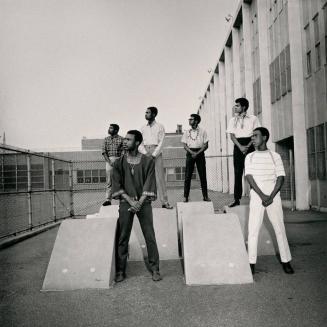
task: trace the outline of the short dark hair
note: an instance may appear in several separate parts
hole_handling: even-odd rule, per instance
[[[266,136],[266,143],[269,140],[270,134],[268,129],[264,127],[258,127],[253,130],[254,131],[260,131],[262,135],[262,136]]]
[[[130,130],[126,133],[129,134],[134,135],[134,138],[136,142],[142,143],[143,139],[142,133],[140,131],[136,130]]]
[[[201,121],[201,119],[200,115],[196,114],[191,114],[190,116],[195,119],[198,123],[198,125]]]
[[[153,115],[157,116],[158,112],[158,109],[156,107],[152,106],[147,108],[149,110],[150,110]]]
[[[111,126],[118,132],[120,128],[119,125],[112,123],[114,124],[110,124],[110,126]]]
[[[235,103],[239,103],[243,108],[244,106],[246,111],[247,110],[249,106],[249,101],[245,98],[237,98],[235,101]]]

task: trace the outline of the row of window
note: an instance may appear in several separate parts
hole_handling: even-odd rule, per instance
[[[327,123],[324,123],[308,129],[307,132],[308,156],[309,176],[310,180],[318,179],[325,180],[326,178],[326,158],[327,160],[326,151],[327,125]]]
[[[292,88],[291,81],[291,75],[290,52],[290,48],[288,44],[269,66],[270,72],[270,80],[271,102],[272,104],[279,100],[282,96],[286,95],[287,92],[291,92]]]
[[[86,170],[77,170],[77,183],[80,184],[86,184],[105,183],[106,181],[106,173],[105,169],[96,169],[94,170],[88,169]],[[185,177],[185,167],[175,167],[173,168],[165,168],[165,172],[167,182],[184,181]],[[194,171],[192,176],[192,180],[197,178],[196,171]]]
[[[304,29],[306,45],[306,62],[307,70],[306,72],[309,77],[313,71],[313,56],[312,52],[314,51],[315,63],[315,71],[319,70],[322,64],[321,51],[320,33],[319,28],[319,14],[316,14],[312,20],[312,24],[311,25],[309,20]],[[325,61],[327,64],[327,4],[324,9],[324,14],[325,36],[325,57],[326,55]],[[311,44],[311,31],[310,29],[312,25],[313,23],[313,36],[314,44]],[[313,45],[315,46],[313,50]]]

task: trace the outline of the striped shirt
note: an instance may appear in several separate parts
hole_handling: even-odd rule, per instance
[[[271,183],[275,183],[278,176],[285,176],[285,172],[282,160],[279,154],[270,150],[264,151],[256,151],[251,153],[246,156],[245,161],[245,175],[252,175],[255,181],[258,185],[262,184],[266,182]]]

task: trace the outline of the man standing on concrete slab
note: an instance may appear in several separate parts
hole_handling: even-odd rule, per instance
[[[173,207],[169,204],[165,180],[164,168],[163,167],[162,148],[165,135],[165,131],[164,126],[156,121],[156,117],[158,113],[158,109],[155,107],[150,107],[146,109],[145,118],[148,122],[148,124],[144,125],[141,129],[143,141],[139,149],[140,152],[155,159],[155,170],[158,193],[162,204],[162,208],[173,209]]]
[[[189,120],[190,129],[185,131],[182,137],[181,141],[184,145],[184,149],[186,150],[186,167],[185,171],[184,194],[184,202],[188,202],[191,184],[191,181],[194,169],[195,164],[196,164],[198,172],[200,179],[202,192],[204,201],[211,201],[208,197],[207,181],[206,174],[206,161],[204,152],[208,149],[208,139],[207,134],[205,130],[199,127],[199,123],[201,122],[201,117],[197,114],[191,114]]]
[[[108,131],[109,136],[105,138],[103,143],[102,150],[102,154],[105,159],[106,163],[106,177],[107,181],[106,194],[106,201],[102,205],[104,206],[111,205],[112,193],[112,180],[111,175],[114,162],[121,156],[123,149],[123,138],[118,135],[119,130],[119,126],[116,124],[110,124]]]
[[[248,250],[250,266],[253,274],[255,273],[255,266],[257,259],[257,248],[259,232],[261,227],[265,209],[267,213],[275,232],[278,244],[283,270],[288,274],[295,273],[290,264],[291,256],[285,229],[281,198],[279,193],[284,181],[285,172],[281,158],[279,154],[268,149],[266,145],[269,138],[269,131],[263,127],[259,127],[253,130],[252,141],[256,151],[246,156],[245,163],[245,176],[251,187],[250,195],[248,237]]]
[[[141,132],[134,130],[128,131],[124,141],[124,147],[128,152],[114,162],[113,176],[113,198],[120,200],[118,225],[117,226],[116,265],[116,275],[115,282],[122,282],[126,277],[126,268],[128,252],[128,245],[133,224],[133,219],[136,212],[145,239],[148,253],[148,260],[152,275],[153,281],[160,281],[161,277],[159,271],[159,256],[153,224],[153,216],[151,202],[156,199],[155,163],[153,158],[144,155],[139,152],[138,148],[143,139]]]
[[[235,100],[234,111],[236,112],[234,117],[230,119],[226,132],[230,134],[230,138],[234,144],[233,156],[234,174],[234,201],[228,207],[232,207],[240,205],[240,200],[242,196],[243,190],[242,184],[242,180],[244,168],[244,164],[245,156],[249,153],[253,152],[254,150],[251,139],[252,132],[255,128],[260,126],[260,123],[257,117],[253,115],[249,115],[247,112],[249,105],[249,101],[245,98],[239,98]]]

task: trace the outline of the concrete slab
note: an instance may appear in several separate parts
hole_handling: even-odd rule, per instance
[[[178,246],[177,219],[176,212],[175,210],[169,210],[161,208],[153,208],[153,220],[156,237],[160,260],[168,260],[179,259]],[[136,235],[143,253],[144,257],[147,257],[147,252],[145,240],[137,217],[135,217],[134,221],[133,230]]]
[[[119,214],[119,205],[112,205],[108,206],[101,206],[99,211],[97,219],[98,218],[118,218]]]
[[[266,211],[265,212],[263,222],[260,231],[258,242],[258,256],[267,255],[276,255],[276,251],[278,250],[278,247],[273,228],[268,218]],[[237,215],[239,219],[244,239],[247,245],[248,233],[249,205],[241,205],[231,208],[227,206],[224,207],[224,212],[229,213],[233,213]]]
[[[184,262],[185,280],[187,285],[209,285],[232,284],[239,284],[252,283],[253,280],[248,261],[248,256],[246,250],[238,217],[234,214],[202,214],[200,215],[188,215],[183,217],[183,244]]]
[[[112,285],[115,272],[115,259],[114,251],[116,227],[116,219],[95,219],[76,219],[63,221],[59,229],[43,284],[42,291],[50,291],[69,290],[91,288],[108,288]]]
[[[183,258],[183,245],[182,247],[183,241],[183,232],[182,234],[183,226],[183,217],[185,216],[201,214],[214,214],[214,209],[213,204],[214,203],[210,202],[198,201],[200,202],[188,202],[186,203],[182,202],[178,202],[176,207],[177,213],[178,236],[178,238],[180,245],[179,253]]]

